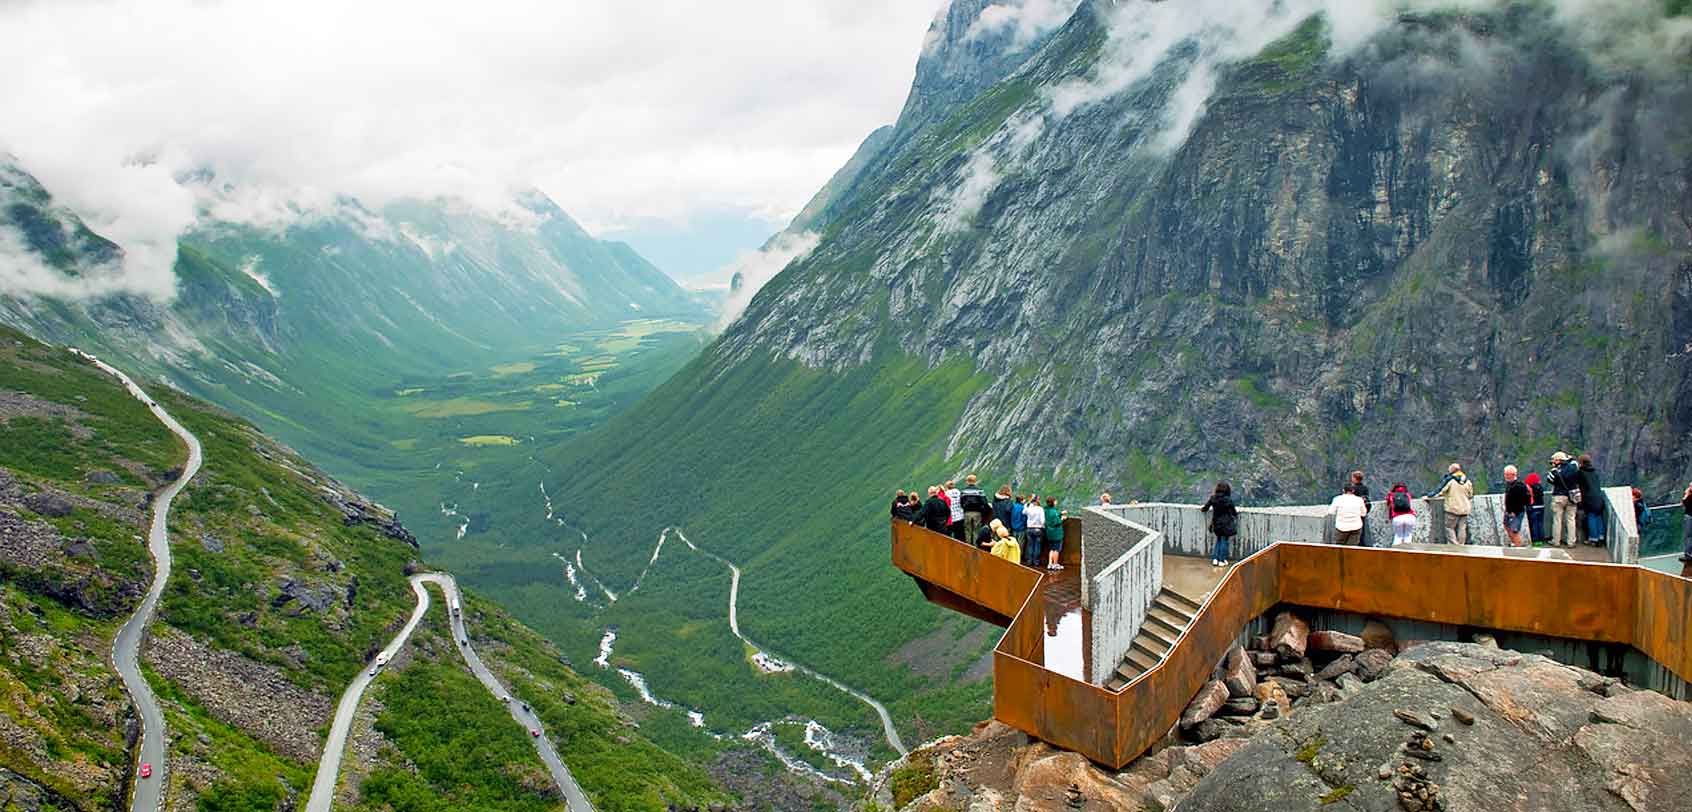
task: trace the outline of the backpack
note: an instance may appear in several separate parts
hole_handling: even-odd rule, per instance
[[[1409,495],[1406,491],[1395,491],[1392,495],[1392,505],[1394,512],[1400,514],[1409,513],[1411,509],[1411,503]]]

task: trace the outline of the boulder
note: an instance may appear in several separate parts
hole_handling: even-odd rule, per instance
[[[1222,680],[1231,697],[1237,698],[1250,696],[1257,680],[1256,670],[1243,648],[1237,646],[1229,652],[1224,661]]]
[[[1383,676],[1390,666],[1394,658],[1390,650],[1373,648],[1356,656],[1354,673],[1366,683],[1375,681]]]
[[[93,558],[97,556],[96,549],[88,539],[74,539],[66,542],[63,548],[64,555],[71,558]]]
[[[1278,670],[1281,675],[1302,680],[1310,678],[1315,672],[1313,664],[1309,658],[1302,658],[1297,660],[1283,663]]]
[[[1252,697],[1248,696],[1239,698],[1231,699],[1225,703],[1216,713],[1221,716],[1251,716],[1256,714],[1260,707],[1259,701]]]
[[[1366,647],[1363,638],[1343,632],[1324,630],[1309,633],[1307,640],[1308,648],[1312,651],[1345,654],[1355,654],[1364,651]]]
[[[1351,654],[1343,654],[1316,673],[1316,679],[1332,680],[1343,674],[1351,673],[1355,666],[1355,660]]]
[[[1254,667],[1261,669],[1265,669],[1273,667],[1279,660],[1278,655],[1271,651],[1253,651],[1249,654]]]
[[[73,506],[69,500],[59,494],[48,492],[40,492],[24,496],[23,501],[24,506],[39,515],[52,518],[61,518],[71,514]]]
[[[201,534],[200,539],[202,547],[209,552],[216,553],[222,553],[225,549],[225,543],[220,539],[210,534]]]
[[[1181,716],[1179,725],[1182,730],[1190,730],[1200,723],[1212,717],[1230,697],[1229,689],[1220,681],[1211,681],[1203,686]]]
[[[1295,699],[1307,696],[1310,692],[1310,685],[1305,681],[1282,676],[1271,677],[1269,681],[1275,684],[1289,697]]]
[[[1232,738],[1245,739],[1252,735],[1252,731],[1246,727],[1241,719],[1226,717],[1216,717],[1201,722],[1190,731],[1191,737],[1196,741],[1205,743]]]
[[[1429,643],[1407,652],[1380,678],[1333,704],[1303,703],[1298,711],[1275,723],[1273,734],[1257,736],[1200,781],[1178,806],[1184,812],[1251,812],[1329,808],[1323,803],[1344,797],[1334,808],[1381,810],[1659,810],[1692,809],[1692,705],[1643,690],[1606,698],[1582,686],[1584,671],[1541,657],[1465,644]],[[1438,730],[1431,734],[1403,718],[1407,715]]]
[[[113,472],[105,470],[96,470],[88,472],[85,477],[86,481],[92,484],[107,485],[113,485],[121,483],[121,479]]]
[[[1306,654],[1310,631],[1307,623],[1290,612],[1284,611],[1276,615],[1266,647],[1274,651],[1284,661],[1298,660]]]
[[[1361,635],[1367,649],[1382,649],[1396,653],[1396,643],[1395,636],[1389,627],[1377,620],[1370,620],[1365,623]]]

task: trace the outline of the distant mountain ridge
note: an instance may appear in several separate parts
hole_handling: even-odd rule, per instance
[[[543,347],[560,335],[646,317],[708,321],[710,308],[624,244],[596,240],[542,193],[530,191],[513,202],[519,223],[449,200],[400,200],[376,212],[348,199],[331,213],[303,213],[297,221],[267,228],[207,220],[183,235],[177,246],[175,301],[166,306],[134,293],[73,298],[0,293],[0,321],[48,341],[78,345],[256,419],[290,444],[314,449],[313,416],[347,401],[334,393],[407,376],[442,376],[508,358],[513,349]],[[21,246],[64,280],[100,279],[122,256],[122,248],[93,232],[22,167],[0,163],[0,239]]]

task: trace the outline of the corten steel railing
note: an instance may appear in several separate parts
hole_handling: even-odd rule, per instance
[[[1009,626],[994,652],[994,715],[1000,722],[1119,770],[1167,735],[1190,700],[1253,619],[1282,604],[1633,646],[1682,679],[1692,678],[1692,580],[1628,565],[1469,556],[1429,551],[1347,547],[1285,542],[1275,544],[1234,565],[1206,600],[1166,658],[1116,693],[1044,668],[1044,606],[1039,572],[1000,560],[921,528],[894,522],[893,562],[925,586],[965,602],[979,600],[986,613],[1006,617]]]

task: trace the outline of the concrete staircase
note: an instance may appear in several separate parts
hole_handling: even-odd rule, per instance
[[[1106,684],[1107,690],[1116,691],[1158,664],[1174,645],[1177,639],[1192,621],[1200,604],[1164,586],[1155,598],[1140,632]]]

